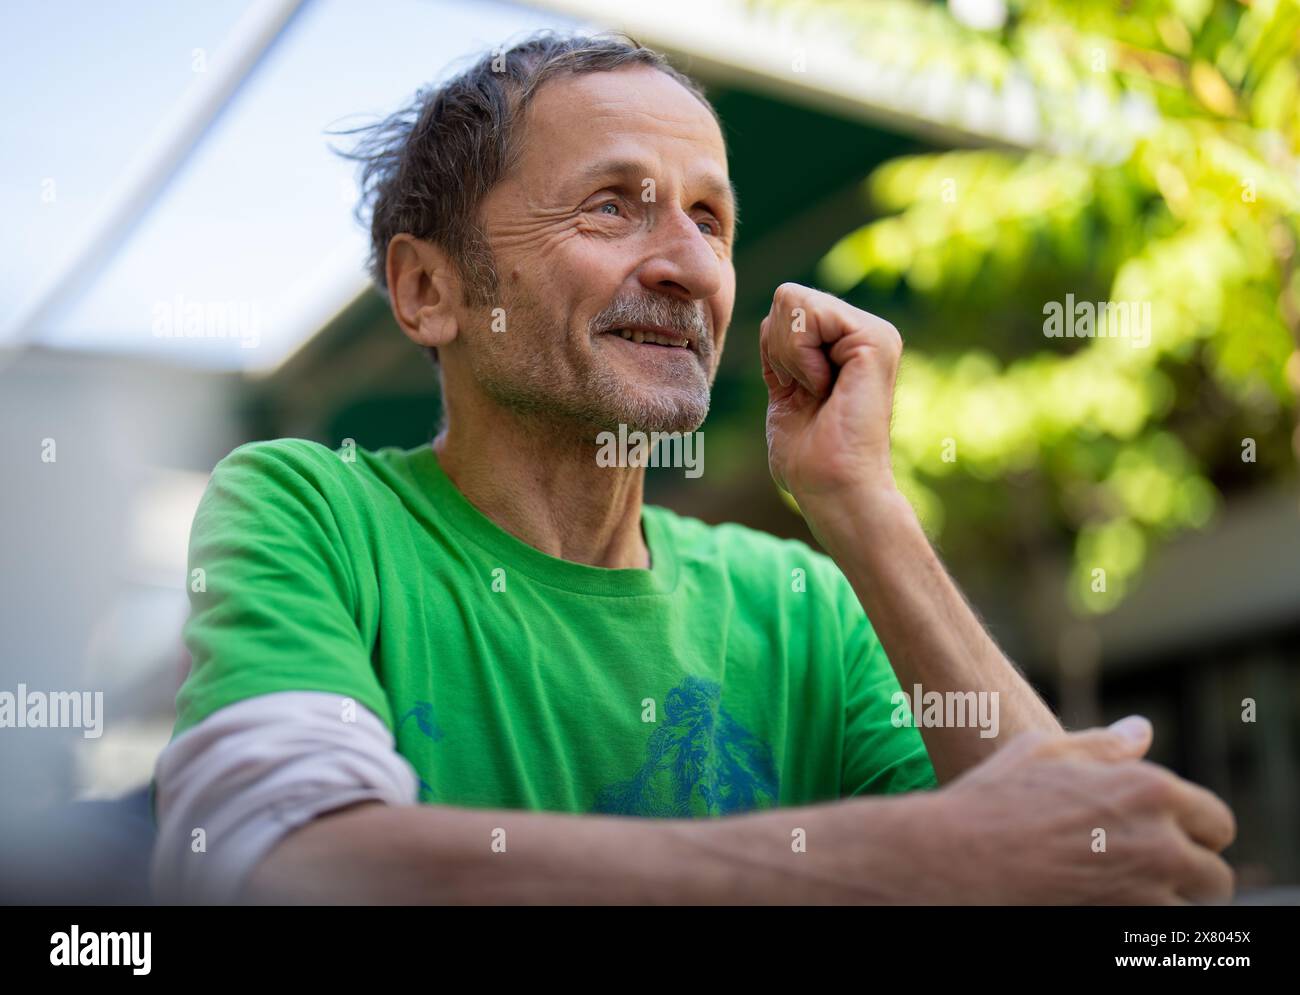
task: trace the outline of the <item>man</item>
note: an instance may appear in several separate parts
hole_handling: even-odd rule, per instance
[[[242,446],[218,465],[193,526],[190,570],[204,570],[185,635],[195,663],[178,699],[177,733],[158,763],[156,880],[166,896],[216,901],[517,902],[1176,902],[1218,900],[1232,893],[1232,874],[1218,854],[1234,836],[1232,813],[1211,794],[1143,761],[1152,730],[1137,717],[1109,729],[1067,734],[982,628],[944,571],[891,477],[888,432],[901,339],[889,323],[807,287],[781,285],[760,331],[771,473],[795,498],[828,556],[736,526],[711,527],[642,504],[643,468],[597,459],[601,432],[693,432],[703,421],[733,307],[736,210],[719,123],[699,89],[649,50],[617,40],[539,36],[482,61],[372,132],[360,148],[372,210],[373,272],[405,334],[437,357],[447,418],[431,447],[352,452],[292,439]],[[914,687],[998,702],[999,727],[902,721],[894,695]]]

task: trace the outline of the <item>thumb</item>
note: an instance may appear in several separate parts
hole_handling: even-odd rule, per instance
[[[1139,758],[1145,755],[1151,745],[1153,737],[1153,727],[1149,720],[1139,715],[1131,715],[1117,721],[1104,729],[1093,729],[1068,735],[1070,752],[1078,751],[1099,760],[1119,761]]]

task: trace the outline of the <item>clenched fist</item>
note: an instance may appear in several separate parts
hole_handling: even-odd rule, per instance
[[[770,470],[776,482],[795,496],[805,510],[874,490],[889,490],[894,487],[889,451],[889,434],[894,387],[903,340],[892,324],[826,293],[790,282],[777,287],[770,312],[760,326],[760,354],[769,397],[767,432]]]

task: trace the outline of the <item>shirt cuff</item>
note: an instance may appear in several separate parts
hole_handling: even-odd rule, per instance
[[[158,831],[150,872],[155,895],[161,903],[229,904],[237,901],[248,875],[279,841],[304,824],[332,810],[369,800],[395,805],[416,803],[418,778],[408,762],[396,751],[393,736],[380,718],[364,706],[335,694],[288,690],[247,699],[218,710],[170,742],[159,757],[155,772]]]

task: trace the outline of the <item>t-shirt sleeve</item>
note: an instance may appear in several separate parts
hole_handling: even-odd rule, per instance
[[[217,465],[195,515],[189,544],[189,615],[182,632],[193,664],[178,694],[176,736],[223,707],[254,696],[282,691],[332,692],[365,705],[393,729],[392,710],[373,667],[360,621],[358,580],[339,523],[348,510],[334,452],[300,439],[242,445]]]
[[[895,726],[892,719],[898,707],[894,698],[901,688],[883,647],[848,582],[839,574],[840,605],[848,635],[845,656],[845,716],[841,796],[893,794],[936,788],[937,779],[921,735],[916,728]]]

